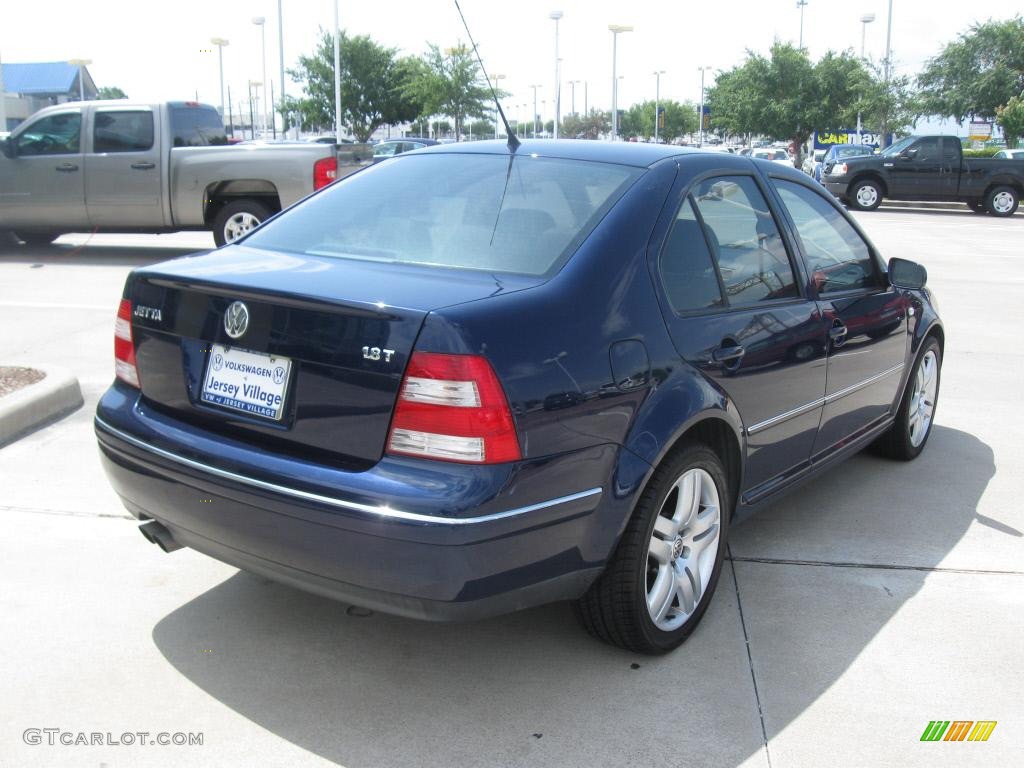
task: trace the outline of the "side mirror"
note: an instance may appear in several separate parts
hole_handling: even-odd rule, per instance
[[[921,290],[927,282],[927,272],[924,266],[912,261],[898,258],[891,258],[888,263],[888,275],[890,284],[895,287],[912,290]]]
[[[912,148],[903,151],[900,156],[901,160],[906,161],[911,161],[915,159],[918,152],[917,148]]]
[[[9,159],[16,157],[16,146],[9,138],[0,139],[0,152]]]

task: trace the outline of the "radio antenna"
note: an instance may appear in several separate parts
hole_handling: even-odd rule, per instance
[[[459,14],[481,69],[486,79],[498,112],[505,127],[508,141],[507,142],[510,152],[514,153],[520,145],[520,141],[516,135],[512,130],[498,99],[494,85],[487,73],[477,47],[460,6],[458,0],[454,0],[455,6]]]

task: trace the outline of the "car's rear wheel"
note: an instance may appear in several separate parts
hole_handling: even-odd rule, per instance
[[[239,239],[258,226],[272,215],[271,211],[264,205],[256,200],[244,199],[227,204],[220,210],[215,218],[213,234],[218,248]]]
[[[601,640],[639,653],[662,654],[674,649],[694,631],[706,611],[721,572],[732,505],[726,472],[719,457],[705,445],[692,444],[670,455],[655,472],[640,499],[606,570],[577,604],[577,613],[585,629]]]
[[[998,186],[989,191],[985,199],[985,204],[988,211],[994,216],[1001,217],[1005,217],[1013,215],[1017,210],[1019,203],[1019,195],[1016,190],[1008,186]]]
[[[881,187],[877,182],[870,179],[866,179],[855,183],[850,191],[849,197],[850,205],[858,210],[869,211],[877,209],[882,201],[883,195]]]
[[[931,432],[939,391],[942,354],[938,340],[931,335],[922,346],[910,375],[894,424],[873,446],[878,453],[887,457],[900,460],[912,460],[922,452]]]
[[[27,245],[32,246],[43,246],[51,244],[59,237],[61,233],[49,232],[22,232],[20,231],[13,234]]]

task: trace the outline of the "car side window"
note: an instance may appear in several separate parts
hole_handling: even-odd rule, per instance
[[[697,211],[706,226],[711,251],[720,273],[728,304],[732,306],[753,305],[764,301],[799,297],[799,293],[794,276],[794,272],[778,229],[766,202],[753,178],[748,176],[728,176],[708,179],[699,183],[693,193]]]
[[[659,270],[669,303],[676,312],[699,310],[723,306],[724,302],[710,250],[701,225],[695,213],[691,198],[686,197],[672,227],[659,261]]]
[[[80,144],[81,116],[79,112],[48,115],[36,121],[17,137],[16,143],[18,156],[58,155],[63,154],[78,154]]]
[[[774,182],[780,197],[794,222],[814,281],[820,294],[882,287],[881,279],[868,246],[846,219],[822,196],[803,185],[775,178]]]
[[[958,161],[961,155],[960,140],[954,137],[942,137],[942,158],[945,163],[954,163]]]
[[[93,149],[94,153],[112,153],[145,151],[152,148],[154,141],[154,131],[153,116],[150,111],[137,111],[99,112],[95,115]]]
[[[916,152],[914,159],[918,162],[938,162],[940,159],[939,140],[935,137],[930,137],[921,140],[915,144],[913,148]]]

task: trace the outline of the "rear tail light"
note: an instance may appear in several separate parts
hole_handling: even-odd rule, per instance
[[[317,190],[334,182],[337,178],[337,157],[329,157],[315,161],[313,178],[314,190]]]
[[[491,464],[519,460],[521,456],[518,439],[508,401],[490,364],[484,357],[417,352],[413,354],[404,376],[389,436],[387,449],[389,453],[465,463]]]
[[[115,356],[115,373],[117,378],[139,389],[140,385],[136,362],[136,357],[131,324],[132,308],[130,300],[122,299],[119,306],[115,326],[114,352]]]

